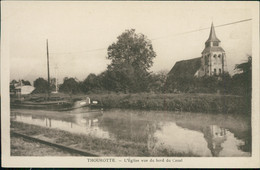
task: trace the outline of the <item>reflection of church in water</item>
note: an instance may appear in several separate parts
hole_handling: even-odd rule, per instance
[[[211,125],[209,126],[203,130],[204,135],[205,139],[206,140],[208,144],[208,148],[209,148],[212,154],[212,156],[219,156],[220,151],[222,151],[223,150],[222,143],[227,140],[226,131],[226,129],[220,127],[215,125]]]
[[[214,156],[212,157],[227,156],[250,156],[250,151],[246,150],[247,145],[246,139],[240,139],[236,137],[234,133],[230,132],[228,129],[221,127],[217,125],[205,125],[199,126],[196,124],[185,122],[180,122],[176,123],[172,122],[167,122],[169,123],[159,125],[159,130],[158,127],[149,126],[148,134],[148,141],[147,145],[150,154],[154,156],[175,156],[179,154],[183,156],[200,156],[207,157]]]

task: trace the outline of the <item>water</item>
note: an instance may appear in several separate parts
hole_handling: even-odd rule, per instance
[[[183,155],[210,157],[238,157],[251,156],[251,133],[250,118],[237,115],[211,114],[187,113],[173,112],[151,111],[122,110],[117,109],[102,111],[92,111],[86,108],[68,112],[57,112],[29,110],[12,110],[11,115],[11,120],[45,127],[63,130],[73,133],[77,133],[83,135],[89,135],[103,139],[108,139],[116,141],[124,141],[142,144],[146,145],[148,149],[149,155],[164,156],[169,156],[178,154]]]

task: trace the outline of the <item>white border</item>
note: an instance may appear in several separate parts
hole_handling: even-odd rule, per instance
[[[252,157],[240,158],[242,157],[230,158],[223,157],[219,158],[211,158],[207,157],[197,158],[188,158],[184,157],[178,158],[183,160],[182,162],[160,163],[151,163],[153,162],[145,163],[140,162],[138,163],[130,163],[124,162],[124,159],[129,157],[113,157],[116,159],[116,163],[107,163],[97,162],[99,163],[88,162],[88,157],[10,157],[10,128],[9,89],[9,51],[8,34],[9,36],[8,28],[2,20],[1,45],[1,93],[2,97],[1,110],[1,135],[2,133],[1,143],[2,155],[1,155],[3,167],[131,167],[164,168],[183,167],[192,168],[197,167],[204,168],[208,167],[223,168],[244,168],[242,167],[253,168],[260,167],[260,159],[259,155],[260,151],[259,144],[259,130],[260,132],[259,124],[260,120],[259,113],[259,40],[259,2],[221,2],[224,3],[234,3],[234,5],[245,5],[252,10],[252,29],[253,37],[252,41],[253,75],[253,80],[252,115]],[[132,159],[138,159],[140,160],[145,159],[149,160],[155,157],[130,157]],[[212,3],[210,2],[177,2],[184,5],[187,3],[192,3],[195,5],[198,3]],[[3,1],[1,3],[2,13],[5,13],[4,5],[9,2]],[[159,2],[141,2],[144,3],[161,3]],[[164,157],[164,159],[174,159],[171,157]],[[130,2],[139,5],[139,2]],[[125,3],[116,1],[112,3]],[[173,3],[171,2],[163,2],[166,3]]]

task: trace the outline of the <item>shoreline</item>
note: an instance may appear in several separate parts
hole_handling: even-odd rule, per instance
[[[147,93],[129,94],[117,93],[95,94],[86,94],[80,93],[72,96],[71,100],[83,99],[88,96],[93,101],[98,101],[103,109],[109,109],[113,108],[128,109],[150,110],[171,111],[189,112],[210,113],[214,113],[237,114],[251,114],[251,98],[244,96],[217,94],[188,93],[183,93],[177,94],[169,93],[165,94],[159,93]],[[61,93],[53,94],[53,97],[60,97],[64,99],[69,100],[70,99],[68,95]],[[45,94],[34,94],[24,97],[28,99],[35,97],[44,97]]]
[[[237,114],[251,114],[251,100],[247,97],[243,96],[239,96],[216,94],[155,94],[145,93],[143,94],[92,94],[88,95],[91,99],[100,101],[104,108],[110,108],[133,109],[147,110],[174,111],[186,112],[207,113],[214,113]]]

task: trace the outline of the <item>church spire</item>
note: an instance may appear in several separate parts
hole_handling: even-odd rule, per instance
[[[206,43],[209,42],[220,42],[220,41],[216,36],[216,35],[215,31],[214,26],[212,21],[210,33],[208,40],[207,39]]]

